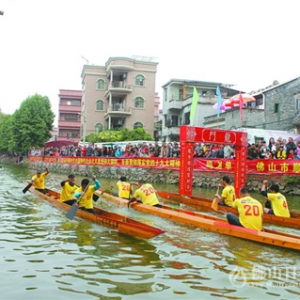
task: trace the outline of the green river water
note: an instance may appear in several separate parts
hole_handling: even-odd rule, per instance
[[[3,300],[49,300],[69,299],[76,300],[100,300],[189,299],[300,299],[300,252],[283,249],[206,231],[202,229],[180,224],[115,205],[102,200],[97,201],[97,206],[117,213],[126,215],[154,226],[163,229],[167,232],[148,241],[123,235],[109,229],[75,218],[72,222],[66,218],[65,214],[29,192],[22,194],[23,185],[22,181],[31,177],[34,171],[19,166],[3,165],[0,171],[0,213],[1,227],[0,231],[1,275],[0,295]],[[66,175],[50,173],[47,177],[46,186],[60,191],[60,182]],[[299,197],[288,197],[290,208],[300,211]],[[211,198],[215,191],[195,188],[194,192]],[[178,192],[178,187],[170,185],[155,185],[155,188]],[[283,228],[268,225],[268,227],[298,234],[299,230]],[[100,178],[103,188],[116,184],[104,178]],[[77,178],[78,184],[82,178]],[[260,199],[260,195],[253,195]]]

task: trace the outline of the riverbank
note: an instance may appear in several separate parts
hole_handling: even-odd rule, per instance
[[[51,172],[61,173],[66,175],[72,173],[76,175],[90,177],[93,173],[100,177],[117,180],[122,176],[126,176],[127,181],[137,181],[141,178],[150,183],[161,183],[177,185],[179,184],[179,170],[171,169],[164,169],[153,167],[144,167],[140,168],[136,167],[99,166],[91,165],[52,163],[41,161],[29,161],[26,157],[20,164],[20,166],[32,169],[43,169],[47,166]],[[287,176],[283,175],[275,175],[270,173],[268,174],[247,174],[247,186],[250,192],[259,193],[262,185],[263,180],[267,179],[270,183],[275,183],[279,184],[281,192],[285,194],[296,195],[300,195],[300,184],[287,184]],[[194,170],[193,179],[193,187],[216,189],[221,182],[221,178],[225,175],[229,176],[234,182],[234,178],[232,173],[209,171],[211,172],[206,172]],[[16,164],[15,160],[12,158],[2,158],[0,163]]]

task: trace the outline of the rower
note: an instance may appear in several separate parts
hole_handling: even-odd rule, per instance
[[[121,198],[129,200],[132,194],[133,190],[131,184],[126,181],[126,177],[125,176],[121,176],[119,180],[116,184],[118,188],[118,194],[114,196],[117,196]]]
[[[264,179],[261,191],[261,193],[263,196],[267,197],[267,200],[271,202],[271,208],[264,207],[264,213],[279,216],[290,218],[290,214],[286,198],[279,191],[279,185],[275,184],[271,184],[270,189],[271,193],[268,193],[267,190],[268,181]]]
[[[46,194],[45,185],[45,177],[49,174],[49,170],[46,166],[46,172],[43,172],[39,169],[37,170],[36,175],[35,174],[32,178],[32,182],[35,189],[40,192],[44,194]]]
[[[234,187],[230,184],[230,178],[227,176],[223,176],[222,181],[222,185],[219,185],[219,187],[222,186],[225,188],[222,191],[221,197],[217,192],[215,195],[219,200],[218,205],[225,206],[231,206],[235,199],[235,191]]]
[[[92,213],[96,213],[95,212],[93,208],[93,193],[101,187],[101,183],[97,180],[95,175],[92,175],[92,180],[93,180],[95,184],[93,185],[89,185],[90,183],[89,179],[83,179],[81,182],[81,187],[78,188],[74,194],[75,198],[79,198],[80,200],[79,205],[79,209]]]
[[[137,198],[142,199],[138,202],[142,202],[144,204],[161,208],[161,205],[160,205],[156,195],[155,190],[151,184],[147,183],[143,180],[139,180],[138,184],[134,183],[131,183],[131,185],[137,185],[138,187],[133,196],[129,201],[128,204],[128,208],[130,204],[135,201],[137,202],[138,201]]]
[[[70,205],[72,205],[78,200],[74,199],[74,194],[78,187],[75,183],[75,175],[73,174],[69,174],[67,179],[63,180],[61,183],[62,191],[60,197],[60,201],[64,203]]]
[[[227,219],[229,224],[257,230],[262,230],[262,223],[263,207],[259,201],[251,197],[249,193],[247,188],[241,188],[239,193],[241,198],[237,199],[233,202],[232,207],[238,209],[239,217],[232,213],[227,213]]]

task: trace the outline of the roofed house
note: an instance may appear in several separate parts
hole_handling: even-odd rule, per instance
[[[300,77],[296,77],[288,81],[281,83],[274,81],[273,84],[265,88],[250,93],[256,100],[255,102],[247,104],[243,109],[243,119],[240,118],[240,111],[238,107],[234,107],[223,112],[218,119],[216,115],[206,116],[204,123],[205,127],[228,129],[235,129],[243,127],[257,128],[273,130],[279,130],[293,132],[295,131],[300,132]],[[216,125],[222,123],[222,128]]]

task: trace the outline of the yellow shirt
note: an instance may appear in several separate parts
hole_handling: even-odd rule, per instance
[[[287,157],[286,152],[287,151],[282,150],[281,152],[280,149],[277,153],[277,158],[280,159],[286,159],[286,155]]]
[[[145,184],[143,184],[140,188],[136,190],[134,194],[134,198],[140,198],[143,203],[144,204],[153,206],[154,205],[159,204],[159,202],[155,193],[155,191],[152,185],[147,183]]]
[[[60,197],[60,201],[62,202],[74,199],[74,194],[75,192],[78,188],[79,187],[75,185],[71,186],[69,182],[67,180],[62,187],[62,191]]]
[[[224,203],[229,206],[231,206],[235,199],[235,191],[233,186],[228,185],[228,186],[225,187],[222,192],[221,197],[222,197],[226,198],[224,199]]]
[[[267,196],[267,198],[271,200],[272,209],[275,215],[277,216],[288,217],[289,219],[290,215],[290,214],[287,202],[285,196],[284,196],[280,193],[268,193]]]
[[[123,181],[118,181],[116,184],[118,188],[118,195],[120,198],[129,199],[130,197],[130,192],[132,189],[131,185],[127,182]]]
[[[45,189],[45,178],[47,174],[44,172],[45,173],[41,173],[39,177],[36,175],[35,174],[32,178],[32,180],[35,180],[33,184],[34,188],[39,189]]]
[[[95,190],[94,186],[92,185],[93,186],[89,186],[85,193],[80,200],[79,205],[79,207],[83,207],[87,209],[93,209],[93,194]],[[82,188],[81,187],[76,190],[76,193],[80,193],[82,192]]]
[[[236,208],[238,210],[240,223],[246,228],[258,230],[262,230],[262,222],[263,208],[260,202],[256,200],[249,196],[247,196],[240,199],[237,199],[233,202],[232,207]]]

